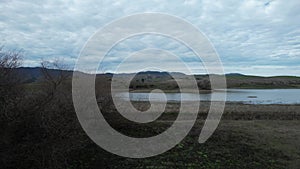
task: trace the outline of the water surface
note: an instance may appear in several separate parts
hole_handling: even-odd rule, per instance
[[[300,89],[227,89],[227,97],[226,101],[231,102],[241,102],[247,104],[300,104]],[[209,93],[204,94],[184,93],[148,93],[143,92],[139,93],[118,93],[117,97],[128,100],[135,101],[149,101],[149,97],[151,94],[150,101],[164,101],[164,99],[175,102],[186,101],[211,101],[211,95],[213,94]],[[214,94],[216,94],[216,99],[212,101],[221,101],[220,96],[225,92],[223,91],[214,91]]]

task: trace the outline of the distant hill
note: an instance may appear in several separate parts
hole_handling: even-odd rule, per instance
[[[227,87],[230,88],[300,88],[300,77],[288,76],[280,76],[266,77],[247,75],[242,74],[238,73],[230,73],[226,75]],[[160,87],[164,86],[167,87],[176,88],[177,86],[172,76],[176,76],[176,77],[184,79],[185,76],[192,76],[190,75],[186,75],[182,73],[177,72],[173,72],[169,73],[167,72],[151,71],[147,71],[143,72],[138,72],[133,80],[135,84],[141,88],[145,87],[155,87],[159,86]],[[22,78],[24,83],[29,83],[37,81],[43,78],[42,68],[38,67],[21,67],[16,69],[16,71]],[[201,75],[193,75],[199,83],[210,80],[207,74]],[[97,74],[97,78],[103,76],[111,78],[115,74],[109,73],[104,74]],[[57,74],[62,70],[51,69],[47,70],[53,75]],[[128,73],[116,74],[119,76],[125,77],[134,74]],[[64,70],[64,73],[68,73],[71,77],[73,72],[68,70]],[[218,75],[212,75],[215,76],[220,76]]]
[[[236,76],[246,76],[244,74],[238,73],[229,73],[225,75],[227,76],[225,77]]]
[[[300,77],[290,76],[283,76],[263,77],[259,76],[243,75],[237,75],[233,76],[226,76],[227,84],[228,87],[233,88],[300,88]]]
[[[15,69],[16,74],[20,76],[24,84],[25,83],[30,83],[35,82],[42,79],[43,77],[42,68],[40,67],[20,67]],[[48,71],[51,75],[55,75],[54,76],[59,74],[61,70],[52,69],[48,69]],[[72,75],[72,71],[66,70],[62,70],[65,72],[63,73],[67,73],[71,75]]]

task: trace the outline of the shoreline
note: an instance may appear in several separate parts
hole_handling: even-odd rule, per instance
[[[225,103],[224,110],[222,114],[222,119],[229,120],[300,120],[300,104],[296,105],[282,105],[278,104],[264,105],[253,105],[249,104],[231,103]],[[178,114],[180,107],[180,103],[176,103],[168,103],[165,108],[164,112],[167,116],[171,117]],[[198,119],[206,119],[208,113],[210,109],[210,102],[204,102],[200,104],[198,112]],[[150,106],[149,102],[131,102],[138,110],[144,111],[148,110]],[[193,105],[193,102],[189,102],[185,103]],[[192,108],[191,111],[192,113]],[[190,110],[185,110],[188,111]]]

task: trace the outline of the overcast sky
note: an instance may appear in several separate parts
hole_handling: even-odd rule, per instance
[[[62,57],[67,64],[74,65],[82,47],[89,38],[98,30],[105,25],[121,17],[144,12],[159,12],[174,15],[184,19],[196,26],[207,36],[217,50],[223,64],[226,73],[240,73],[269,76],[274,75],[300,75],[300,0],[276,0],[272,1],[256,0],[235,1],[229,0],[216,1],[206,0],[172,0],[168,1],[158,0],[141,0],[137,1],[129,0],[88,0],[84,1],[66,0],[61,1],[53,0],[28,1],[6,0],[0,0],[0,43],[11,49],[23,49],[25,53],[24,66],[38,66],[41,59],[48,60]],[[130,38],[118,44],[108,53],[101,70],[108,71],[114,71],[114,67],[127,56],[132,53],[151,48],[158,48],[170,51],[180,57],[191,69],[193,73],[204,73],[201,64],[188,48],[172,39],[151,35],[145,35]],[[180,66],[174,66],[172,59],[164,57],[156,57],[154,58],[164,65],[166,70],[173,71],[181,71]],[[137,59],[137,64],[151,61],[152,57],[145,53],[142,59]],[[135,71],[133,66],[129,66],[127,72]]]

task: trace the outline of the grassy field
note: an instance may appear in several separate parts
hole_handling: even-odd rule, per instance
[[[210,168],[299,168],[300,164],[300,126],[299,109],[300,105],[246,105],[235,103],[227,103],[225,111],[222,120],[214,134],[208,141],[203,144],[198,144],[198,138],[207,113],[208,103],[204,103],[199,113],[198,119],[187,137],[179,144],[174,148],[163,154],[157,156],[144,159],[133,159],[120,157],[106,152],[100,148],[95,148],[99,151],[94,152],[94,157],[88,156],[95,161],[87,161],[87,159],[76,159],[79,161],[85,161],[87,166],[94,168],[101,165],[111,168]],[[120,116],[113,113],[108,115],[107,119],[114,128],[124,134],[135,137],[148,137],[162,132],[171,126],[176,117],[179,106],[173,103],[167,106],[165,113],[154,122],[140,126],[124,119]],[[132,104],[140,110],[147,109],[148,103],[136,102]],[[76,164],[74,168],[82,164]]]
[[[125,158],[110,154],[92,145],[87,147],[92,149],[87,149],[74,161],[82,161],[83,163],[74,164],[74,168],[96,168],[103,165],[107,168],[295,168],[299,168],[299,131],[296,130],[300,127],[299,121],[250,121],[240,121],[224,120],[220,125],[212,137],[205,144],[199,144],[197,141],[203,121],[198,121],[189,135],[179,144],[171,150],[163,154],[157,156],[144,159],[135,159]],[[143,132],[149,132],[149,130],[140,130],[136,131],[139,135]],[[288,129],[289,133],[282,133]],[[84,155],[89,155],[84,159]],[[164,124],[155,124],[158,126]],[[128,130],[128,125],[125,129]]]

